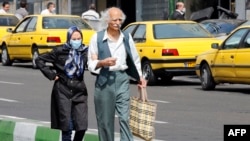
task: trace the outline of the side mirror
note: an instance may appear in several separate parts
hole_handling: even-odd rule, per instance
[[[5,31],[12,33],[13,32],[12,28],[7,28],[7,30]]]
[[[219,49],[219,44],[217,43],[212,43],[211,46],[213,49]]]

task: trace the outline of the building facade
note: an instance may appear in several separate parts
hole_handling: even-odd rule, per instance
[[[66,14],[81,15],[84,11],[88,10],[89,4],[94,3],[97,5],[97,11],[100,12],[107,8],[107,7],[116,6],[121,8],[127,16],[127,21],[126,19],[125,25],[131,22],[137,21],[154,20],[165,20],[172,14],[175,9],[175,3],[178,1],[184,1],[187,10],[186,13],[186,19],[189,19],[191,13],[204,8],[211,6],[215,8],[215,11],[212,18],[218,18],[221,14],[216,8],[218,5],[235,12],[239,14],[238,19],[250,19],[250,0],[211,0],[207,1],[201,0],[131,0],[127,1],[121,0],[27,0],[28,4],[28,10],[30,14],[40,14],[41,11],[46,8],[47,3],[51,1],[56,4],[56,13],[61,14]],[[19,8],[19,4],[20,0],[8,0],[11,4],[10,13],[14,13],[17,8]],[[4,0],[0,0],[1,4]]]

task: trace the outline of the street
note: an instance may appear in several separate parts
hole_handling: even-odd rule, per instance
[[[250,124],[250,111],[249,107],[250,95],[250,87],[247,85],[233,85],[225,84],[217,86],[214,91],[203,91],[201,88],[199,79],[194,76],[186,76],[184,77],[176,77],[170,84],[159,84],[155,86],[151,86],[147,87],[148,96],[151,101],[157,104],[157,114],[155,124],[156,135],[155,139],[163,141],[223,141],[223,126],[226,124]],[[32,65],[28,63],[21,64],[15,63],[10,67],[6,67],[0,66],[0,115],[16,117],[48,122],[50,121],[50,98],[53,82],[46,79],[39,70],[32,69]],[[88,90],[89,96],[88,100],[89,106],[89,130],[97,130],[93,99],[93,95],[95,76],[91,75],[86,69],[85,74],[85,80]],[[137,95],[136,85],[131,82],[131,91],[132,95]],[[116,132],[119,132],[119,125],[116,118]]]

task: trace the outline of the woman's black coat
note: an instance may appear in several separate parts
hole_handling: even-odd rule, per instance
[[[73,126],[76,131],[82,130],[86,130],[88,125],[88,119],[87,121],[88,116],[87,97],[87,91],[83,76],[72,79],[67,77],[64,71],[64,66],[69,54],[69,49],[62,47],[55,47],[51,52],[41,55],[36,59],[36,63],[38,67],[45,76],[50,80],[54,80],[56,76],[59,76],[59,79],[55,81],[52,92],[51,97],[51,128],[58,129],[65,131],[69,131],[69,125],[71,119],[73,122]],[[87,60],[87,49],[83,50],[85,51],[81,51],[82,56],[83,54],[84,61],[83,65],[86,66]],[[50,66],[46,65],[46,62],[49,62],[53,64],[53,68]]]

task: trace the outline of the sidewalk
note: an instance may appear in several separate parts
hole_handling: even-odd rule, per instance
[[[0,115],[0,140],[3,141],[61,141],[61,134],[60,130],[52,129],[49,127],[50,125],[49,123],[32,120],[30,120],[19,118],[14,118],[3,116]],[[86,132],[85,136],[83,141],[98,141],[97,131],[91,131],[91,130]],[[120,133],[116,133],[115,136],[115,141],[120,141],[119,134]],[[140,139],[139,139],[135,137],[135,141],[144,141]]]

